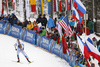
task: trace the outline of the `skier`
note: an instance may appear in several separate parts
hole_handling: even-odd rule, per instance
[[[28,58],[24,51],[24,44],[19,41],[19,39],[17,39],[17,41],[14,46],[15,46],[15,50],[17,51],[17,55],[18,61],[16,62],[20,62],[19,55],[20,52],[24,55],[28,62],[31,63]]]

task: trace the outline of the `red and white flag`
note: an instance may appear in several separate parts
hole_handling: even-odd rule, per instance
[[[61,13],[62,9],[61,0],[59,0],[59,10]]]
[[[57,0],[54,0],[54,12],[57,12],[58,10],[58,4]]]
[[[6,0],[6,4],[7,12],[7,17],[8,15],[8,1]]]
[[[65,0],[65,10],[68,11],[69,9],[69,5],[68,0]]]
[[[16,2],[17,1],[13,0],[12,1],[13,13],[16,13]]]
[[[0,0],[0,7],[1,5],[0,9],[0,13],[3,14],[3,5],[2,0]]]

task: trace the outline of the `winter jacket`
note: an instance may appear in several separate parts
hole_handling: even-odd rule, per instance
[[[33,26],[32,22],[31,24],[27,24],[27,29],[32,30]]]
[[[36,22],[37,24],[40,23],[42,24],[43,20],[44,19],[40,17],[38,18],[37,18]]]
[[[8,21],[9,17],[5,18],[5,16],[2,20]]]
[[[22,23],[21,22],[16,24],[19,26],[22,26]]]
[[[77,29],[77,31],[80,32],[81,28],[81,26],[78,22]]]
[[[42,33],[39,34],[42,36],[46,36],[46,29],[43,29]]]
[[[89,30],[93,30],[93,22],[90,21],[87,26],[89,27]]]
[[[75,25],[75,21],[70,21],[70,26],[74,26]]]
[[[42,26],[45,26],[46,29],[47,19],[46,17],[43,17]]]
[[[54,22],[52,18],[49,18],[48,22],[47,23],[47,27],[55,27],[55,26]]]

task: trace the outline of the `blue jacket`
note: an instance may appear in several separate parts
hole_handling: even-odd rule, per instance
[[[75,21],[70,21],[70,26],[74,26],[75,25]]]
[[[47,27],[55,27],[55,26],[54,22],[52,18],[49,18],[48,22],[47,23]]]
[[[61,21],[64,17],[62,16],[60,17]]]
[[[5,18],[5,16],[2,20],[8,21],[9,17]]]

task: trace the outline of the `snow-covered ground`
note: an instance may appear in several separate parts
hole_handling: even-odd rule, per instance
[[[16,52],[14,48],[14,45],[16,41],[16,38],[11,37],[11,36],[0,34],[0,67],[70,67],[68,63],[64,60],[59,57],[44,50],[39,47],[37,47],[23,41],[20,42],[23,42],[25,47],[25,51],[28,56],[30,60],[31,61],[35,61],[33,63],[29,64],[22,54],[20,54],[20,61],[24,64],[14,62],[12,61],[17,61],[17,57]]]

